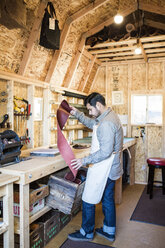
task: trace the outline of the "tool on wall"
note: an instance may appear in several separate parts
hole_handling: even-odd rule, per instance
[[[27,117],[29,112],[29,104],[27,100],[26,99],[14,96],[14,101],[13,99],[14,105],[14,112],[17,113],[18,113]],[[19,106],[18,107],[18,102],[16,101],[20,101],[23,103]]]
[[[2,117],[4,118],[2,122],[0,124],[0,128],[5,128],[5,124],[9,117],[9,116],[10,115],[6,114]]]
[[[7,100],[8,93],[6,91],[2,91],[1,93],[0,91],[0,95],[1,99],[0,97],[0,103],[7,103],[8,99]]]

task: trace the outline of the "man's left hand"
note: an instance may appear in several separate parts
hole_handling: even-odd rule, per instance
[[[83,166],[82,161],[81,159],[74,159],[72,160],[71,161],[71,165],[73,169],[77,170],[81,167]]]

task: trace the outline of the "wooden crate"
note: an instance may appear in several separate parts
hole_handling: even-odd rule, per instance
[[[31,205],[36,202],[39,201],[39,200],[45,198],[48,194],[49,196],[49,189],[48,185],[42,184],[34,184],[34,183],[30,185],[30,191],[29,200],[29,204]],[[19,191],[14,191],[14,201],[15,203],[19,203]]]
[[[62,212],[66,214],[71,214],[81,203],[82,193],[84,188],[85,182],[85,181],[80,184],[77,184],[73,182],[67,180],[60,176],[60,172],[59,174],[55,174],[51,175],[48,184],[50,189],[50,193],[48,197],[46,199],[46,205],[47,205]],[[66,172],[65,170],[64,173]]]
[[[44,245],[46,245],[52,238],[56,236],[56,235],[60,230],[60,212],[58,211],[51,210],[45,214],[37,220],[37,223],[45,225],[44,226]]]
[[[66,214],[62,212],[60,212],[60,230],[68,224],[71,220],[71,214]]]
[[[81,204],[76,207],[78,208],[75,208],[72,212],[72,217],[76,216],[81,210],[82,208]]]
[[[41,224],[34,223],[30,225],[30,248],[43,248],[44,246],[44,226]],[[14,248],[20,248],[20,236],[17,234],[15,234],[14,237]],[[2,246],[0,246],[1,247],[3,247],[3,239],[2,241]]]

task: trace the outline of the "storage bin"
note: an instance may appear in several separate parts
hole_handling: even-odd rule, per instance
[[[63,173],[61,172],[51,175],[48,183],[50,191],[49,195],[46,199],[46,205],[47,205],[62,212],[66,214],[71,214],[81,203],[82,193],[84,188],[85,182],[84,180],[81,184],[77,184],[74,182],[69,181],[63,178],[66,172],[64,169]],[[83,170],[83,172],[79,172],[77,178],[79,178],[79,174],[82,173],[86,176],[86,170]]]
[[[37,223],[42,224],[44,227],[44,245],[46,245],[60,230],[60,213],[61,212],[57,211],[50,210],[50,211],[46,213],[41,217],[37,220]]]

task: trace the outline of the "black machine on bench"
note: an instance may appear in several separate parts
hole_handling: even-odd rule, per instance
[[[21,150],[22,146],[20,139],[16,133],[14,131],[10,130],[7,130],[1,133],[0,134],[0,167],[5,166],[9,163],[14,162],[20,162],[19,155],[21,154]]]

